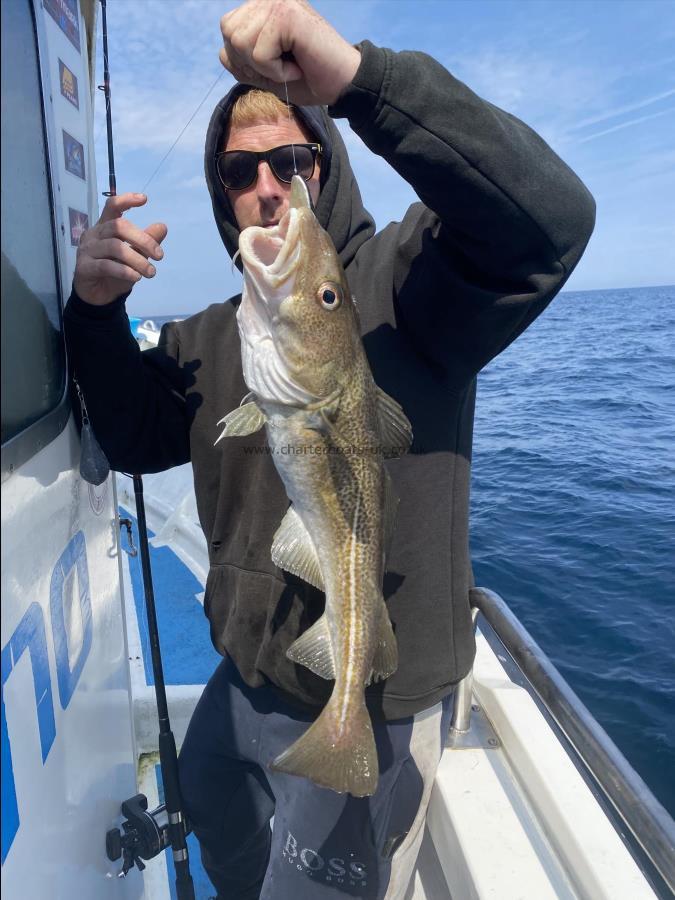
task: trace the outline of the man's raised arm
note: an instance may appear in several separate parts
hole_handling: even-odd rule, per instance
[[[421,52],[395,52],[364,42],[360,45],[362,61],[352,83],[329,111],[335,117],[345,117],[366,145],[390,164],[411,185],[423,203],[412,206],[403,221],[384,230],[362,249],[376,279],[391,278],[401,317],[424,351],[453,375],[462,379],[476,372],[520,334],[558,292],[578,262],[592,233],[595,219],[594,199],[576,175],[532,129],[510,114],[481,99],[433,58]]]
[[[388,162],[413,188],[422,202],[411,207],[402,223],[390,226],[362,247],[360,263],[371,270],[374,285],[392,284],[401,321],[424,351],[454,379],[470,377],[513,340],[540,313],[560,289],[582,255],[595,223],[595,202],[580,180],[539,136],[522,122],[479,97],[424,52],[394,52],[363,41],[357,50],[348,43],[304,0],[250,0],[221,19],[224,44],[220,60],[239,79],[283,95],[286,79],[291,103],[328,104],[331,116],[344,117],[369,148]]]
[[[181,370],[178,363],[179,350],[174,329],[165,325],[157,349],[142,353],[130,330],[124,304],[133,286],[143,278],[155,276],[155,267],[148,259],[160,260],[164,254],[160,245],[167,233],[166,225],[157,222],[143,230],[122,216],[127,210],[145,204],[147,197],[139,194],[122,194],[108,199],[98,222],[82,236],[78,250],[72,293],[64,312],[65,333],[70,368],[82,390],[93,429],[113,469],[140,473],[158,471],[189,461],[189,438]]]

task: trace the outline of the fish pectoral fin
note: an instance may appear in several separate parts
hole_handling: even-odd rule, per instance
[[[375,651],[373,657],[371,674],[368,683],[385,679],[395,672],[398,666],[398,654],[397,643],[386,606],[383,599],[381,604]]]
[[[223,437],[246,436],[256,432],[266,423],[266,416],[254,400],[249,400],[233,410],[216,424],[224,426],[223,430],[215,442],[216,445]],[[246,399],[252,395],[247,395]]]
[[[385,458],[399,457],[405,454],[411,446],[413,437],[411,425],[399,403],[377,386],[377,404],[381,443]]]
[[[335,678],[335,659],[326,616],[325,614],[297,639],[288,649],[286,655],[291,661],[303,665],[321,677],[328,680]]]
[[[272,561],[280,568],[299,577],[320,590],[325,590],[318,557],[312,540],[300,517],[292,506],[290,506],[274,536],[271,552]]]

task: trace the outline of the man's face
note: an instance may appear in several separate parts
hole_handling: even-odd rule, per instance
[[[227,190],[240,231],[250,226],[272,227],[277,224],[289,207],[291,185],[277,180],[267,162],[261,161],[258,166],[258,177],[253,184],[242,190]],[[279,146],[294,143],[312,143],[315,139],[295,121],[280,118],[273,122],[264,122],[239,128],[232,128],[225,149],[263,151]],[[313,175],[307,184],[312,202],[316,204],[319,194],[319,159],[317,159]]]

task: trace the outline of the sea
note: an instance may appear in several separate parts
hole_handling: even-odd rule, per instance
[[[476,583],[499,593],[662,804],[675,816],[675,286],[561,293],[524,334],[481,372],[478,383],[472,476],[471,547]],[[151,317],[156,324],[183,316]]]

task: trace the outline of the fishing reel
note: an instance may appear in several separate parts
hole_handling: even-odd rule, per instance
[[[118,873],[118,877],[125,877],[135,864],[140,872],[146,868],[143,860],[152,859],[172,844],[169,832],[169,816],[164,803],[149,811],[146,795],[139,794],[122,803],[121,810],[126,819],[119,828],[113,828],[106,833],[106,852],[109,860],[116,861],[123,858],[122,870]],[[185,823],[186,836],[191,830]]]

